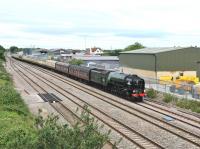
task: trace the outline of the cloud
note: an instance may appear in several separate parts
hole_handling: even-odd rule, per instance
[[[139,30],[132,31],[130,30],[131,31],[126,31],[119,33],[117,33],[114,35],[123,37],[138,38],[162,38],[170,35],[170,33],[160,31],[146,30],[139,31]]]
[[[4,1],[0,1],[1,8],[0,11],[0,33],[1,43],[8,45],[12,43],[20,45],[29,45],[34,44],[45,47],[84,47],[84,38],[87,38],[88,45],[96,45],[107,48],[111,46],[114,47],[124,47],[128,44],[137,41],[139,41],[147,46],[170,46],[176,44],[182,45],[189,44],[189,45],[196,44],[200,45],[198,37],[200,34],[200,8],[199,10],[200,1],[196,0],[188,1],[190,0],[179,0],[167,1],[153,0],[149,1],[143,0],[125,0],[121,1],[107,0],[96,1],[92,0],[72,0],[74,1],[66,0],[8,0]]]
[[[140,30],[122,29],[106,27],[85,26],[81,27],[75,27],[55,26],[50,25],[48,26],[40,25],[38,26],[28,26],[23,29],[24,32],[31,33],[35,33],[47,35],[56,36],[61,36],[70,35],[82,37],[97,37],[114,36],[119,37],[138,38],[161,38],[169,35],[170,33],[160,31],[148,30]]]

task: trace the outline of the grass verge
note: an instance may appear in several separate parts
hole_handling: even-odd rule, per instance
[[[191,100],[183,98],[179,98],[173,95],[165,93],[164,96],[163,100],[164,102],[172,104],[177,106],[178,107],[185,109],[191,110],[193,112],[200,113],[200,103],[199,101]]]
[[[28,141],[23,140],[25,135],[29,136],[30,138],[36,135],[36,130],[34,127],[34,120],[29,111],[27,107],[24,103],[19,94],[14,89],[12,82],[9,75],[6,71],[3,66],[3,62],[4,61],[0,60],[0,133],[0,148],[11,148],[10,144],[19,144],[20,142],[25,144],[25,148]],[[16,137],[19,133],[24,134],[19,137]],[[18,145],[14,148],[18,148],[19,146]]]
[[[49,115],[47,119],[43,119],[41,116],[35,117],[32,116],[27,107],[21,98],[20,94],[15,91],[12,81],[9,75],[4,68],[0,60],[0,149],[21,149],[23,148],[40,149],[87,149],[102,148],[104,144],[108,141],[108,136],[110,132],[102,134],[96,132],[104,126],[98,126],[97,122],[89,115],[89,111],[87,107],[83,110],[81,119],[84,123],[84,125],[79,122],[75,126],[71,127],[67,125],[61,125],[57,123],[58,117],[53,115]]]

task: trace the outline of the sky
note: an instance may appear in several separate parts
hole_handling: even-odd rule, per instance
[[[0,44],[7,48],[14,45],[20,47],[60,48],[64,48],[83,49],[96,46],[105,49],[112,49],[123,48],[138,41],[146,47],[161,47],[184,46],[200,46],[200,0],[116,0],[0,0]]]

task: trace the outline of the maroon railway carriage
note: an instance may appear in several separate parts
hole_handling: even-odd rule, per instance
[[[90,71],[92,68],[87,67],[83,66],[71,65],[70,64],[68,74],[74,77],[88,81],[90,81]]]
[[[69,68],[69,64],[60,62],[56,62],[55,67],[56,70],[63,73],[68,74]]]

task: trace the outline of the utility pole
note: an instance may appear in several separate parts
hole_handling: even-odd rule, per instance
[[[85,44],[85,51],[86,49],[86,44],[87,36],[85,34],[84,38]]]

